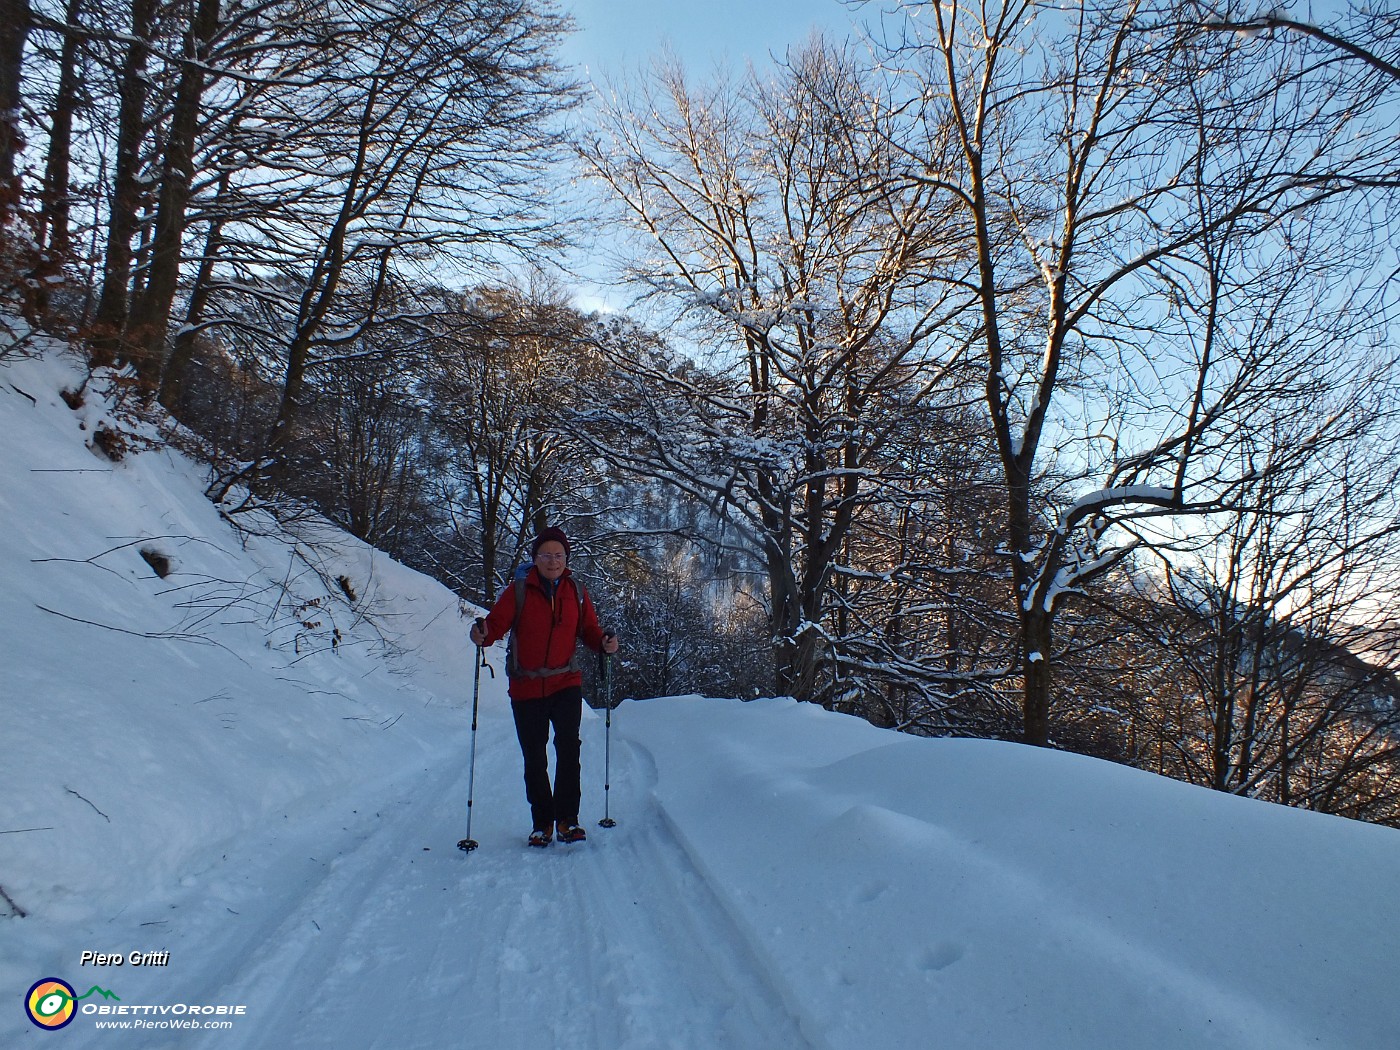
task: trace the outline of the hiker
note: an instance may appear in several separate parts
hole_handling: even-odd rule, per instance
[[[511,634],[506,663],[511,705],[524,762],[524,779],[534,827],[528,841],[531,846],[547,847],[556,833],[562,843],[585,841],[587,835],[579,824],[582,679],[575,647],[578,639],[594,650],[611,655],[619,649],[615,634],[601,630],[589,594],[569,571],[570,542],[563,531],[552,526],[539,533],[531,547],[533,567],[523,567],[484,619],[477,620],[470,632],[472,642],[483,648]],[[548,770],[547,746],[550,726],[554,727],[555,773],[552,790]]]

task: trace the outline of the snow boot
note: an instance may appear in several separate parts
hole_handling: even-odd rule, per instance
[[[535,829],[530,835],[527,841],[528,846],[541,848],[549,846],[552,840],[552,832],[548,829]]]
[[[585,841],[587,837],[584,829],[576,824],[567,824],[561,821],[558,825],[558,838],[561,843],[576,843]]]

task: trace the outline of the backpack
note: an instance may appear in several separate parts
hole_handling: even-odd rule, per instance
[[[519,667],[516,655],[516,637],[518,626],[523,610],[527,588],[528,566],[521,566],[514,579],[515,599],[515,610],[507,646],[506,670],[508,678],[545,678],[564,673],[580,671],[576,648],[567,665],[559,668],[541,668],[528,671]],[[586,589],[580,579],[571,573],[570,578],[575,590],[578,601],[578,617],[576,628],[581,627]]]

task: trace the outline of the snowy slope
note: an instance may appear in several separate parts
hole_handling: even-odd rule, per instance
[[[57,395],[77,378],[60,358],[0,368],[0,650],[5,734],[0,763],[0,885],[24,918],[0,906],[0,1046],[260,1048],[954,1048],[1318,1047],[1389,1050],[1400,1027],[1392,977],[1400,949],[1400,833],[1207,792],[1088,759],[1002,744],[905,738],[789,701],[663,699],[623,704],[614,715],[611,809],[620,824],[580,846],[525,850],[528,817],[503,681],[483,678],[471,855],[453,848],[464,832],[472,656],[453,595],[324,525],[239,534],[203,499],[200,468],[162,447],[111,464],[86,446],[105,408],[96,396],[75,413]],[[24,1016],[25,989],[51,975],[93,994],[62,1033],[43,1032]],[[604,722],[585,717],[585,807],[600,817]],[[83,951],[169,953],[164,966],[85,966]],[[163,581],[138,556],[154,546],[176,563]]]
[[[1395,960],[1400,959],[1400,832],[1223,795],[1084,757],[994,742],[901,737],[794,701],[728,702],[688,699],[627,707],[625,732],[652,760],[658,800],[692,856],[758,950],[797,1014],[831,1046],[1082,1047],[1385,1048],[1400,1045],[1400,1003],[1394,995]]]

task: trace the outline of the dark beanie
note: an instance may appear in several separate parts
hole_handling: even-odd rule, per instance
[[[549,527],[542,531],[534,540],[531,547],[531,555],[533,559],[537,555],[540,547],[547,542],[557,542],[563,545],[567,561],[571,554],[570,543],[565,533],[559,527]]]

